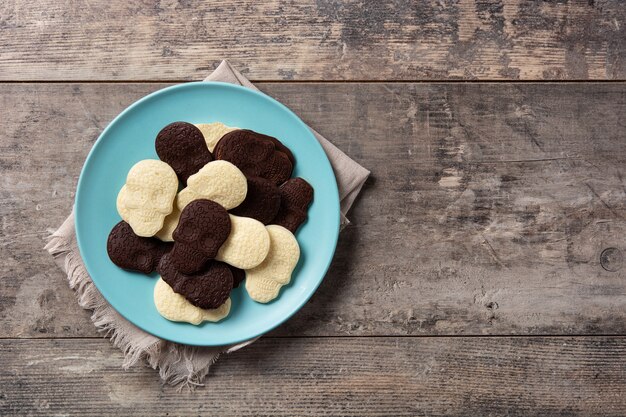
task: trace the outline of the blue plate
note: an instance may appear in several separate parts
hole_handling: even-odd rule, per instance
[[[337,185],[331,166],[322,148],[305,124],[291,111],[275,100],[261,93],[230,84],[207,82],[197,82],[173,86],[148,95],[126,109],[104,130],[89,154],[82,170],[76,194],[75,219],[78,246],[87,269],[95,284],[106,300],[125,318],[142,329],[158,337],[183,344],[203,346],[216,346],[232,344],[248,340],[271,330],[292,316],[312,295],[321,282],[332,260],[339,232],[339,202]],[[205,323],[199,326],[183,323],[170,322],[159,315],[153,301],[153,289],[158,277],[156,273],[149,276],[122,270],[111,262],[106,251],[107,238],[111,229],[120,219],[116,209],[116,198],[130,168],[141,159],[158,159],[153,142],[160,129],[172,121],[186,121],[192,123],[222,122],[228,125],[250,129],[276,137],[291,149],[297,161],[293,175],[305,178],[314,188],[314,200],[308,211],[308,220],[298,231],[296,236],[301,248],[301,257],[290,284],[282,289],[278,298],[269,304],[259,304],[250,299],[242,285],[232,293],[232,307],[229,317],[218,323]]]

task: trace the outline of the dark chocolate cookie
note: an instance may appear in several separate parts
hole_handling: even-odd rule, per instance
[[[277,139],[249,130],[235,130],[224,135],[213,149],[216,159],[226,160],[234,164],[248,177],[259,177],[267,179],[279,185],[286,181],[291,175],[293,168],[291,151],[287,153],[282,149],[286,149]]]
[[[237,268],[227,264],[230,269],[233,276],[233,288],[237,288],[241,282],[245,279],[246,275],[244,270],[242,269]]]
[[[234,215],[253,218],[261,222],[266,225],[269,224],[276,215],[280,207],[281,198],[279,189],[272,181],[257,177],[247,177],[247,192],[245,200],[238,206],[230,211]]]
[[[193,305],[203,309],[214,309],[222,305],[228,298],[233,287],[233,275],[230,268],[224,263],[216,261],[211,261],[204,265],[202,269],[193,274],[186,275],[179,271],[173,261],[169,253],[163,257],[158,265],[157,270],[165,282],[177,293],[183,296]]]
[[[292,165],[292,167],[295,167],[295,159],[292,152],[291,153],[290,149],[277,139],[273,137],[264,135],[265,136],[271,140],[275,144],[276,148],[286,154]]]
[[[160,159],[170,165],[174,170],[181,181],[185,183],[189,177],[201,169],[204,165],[213,160],[213,157],[206,144],[202,133],[197,127],[192,124],[184,122],[174,122],[164,127],[158,134],[156,138],[155,145],[156,151]]]
[[[173,233],[174,244],[171,254],[172,261],[180,272],[187,274],[192,274],[200,270],[207,261],[215,257],[219,249],[230,234],[231,224],[228,212],[220,204],[204,199],[199,199],[191,202],[183,209],[177,226]]]
[[[163,242],[155,238],[141,237],[136,235],[129,224],[122,220],[112,228],[107,241],[107,250],[109,257],[113,263],[121,268],[145,273],[147,274],[155,270],[162,256],[172,248],[172,244]]]
[[[276,224],[284,227],[294,233],[298,228],[307,218],[307,209],[313,198],[313,189],[309,183],[300,177],[287,180],[280,188],[281,196],[281,205],[277,215],[273,220],[271,224]]]

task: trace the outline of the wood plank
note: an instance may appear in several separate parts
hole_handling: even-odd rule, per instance
[[[527,2],[522,0],[456,1],[313,1],[301,2],[224,0],[217,5],[185,1],[144,1],[140,3],[117,0],[103,2],[93,1],[49,0],[33,2],[6,0],[0,3],[0,80],[196,80],[204,78],[221,59],[228,58],[249,77],[256,80],[344,80],[549,79],[626,79],[626,10],[620,0]]]
[[[0,340],[0,412],[3,416],[24,415],[132,415],[136,416],[177,415],[299,416],[320,415],[371,416],[383,415],[406,416],[428,415],[469,416],[505,415],[624,416],[626,408],[626,340],[622,338],[484,338],[310,338],[279,339],[265,338],[251,346],[221,359],[199,392],[177,391],[160,383],[158,373],[149,368],[137,366],[126,372],[120,369],[121,353],[104,340]]]
[[[626,85],[620,83],[568,84],[315,84],[261,84],[262,88],[295,110],[299,115],[374,173],[350,216],[354,224],[342,233],[334,264],[320,289],[303,310],[274,333],[280,335],[620,334],[626,333],[626,198],[625,191],[626,133],[623,116],[626,112]],[[1,215],[0,254],[3,264],[0,281],[0,337],[61,337],[96,336],[86,313],[79,311],[61,273],[42,249],[47,230],[60,224],[71,208],[73,191],[83,161],[96,136],[117,113],[138,98],[163,86],[158,84],[6,84],[0,93],[0,107],[5,109],[0,140]],[[601,254],[612,247],[621,252],[622,259],[602,268]]]

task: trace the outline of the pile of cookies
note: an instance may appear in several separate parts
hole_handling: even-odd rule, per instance
[[[295,160],[290,150],[275,138],[252,131],[230,127],[218,122],[195,125],[184,122],[174,122],[163,128],[156,137],[155,146],[160,160],[141,160],[131,168],[117,198],[117,210],[123,220],[113,227],[107,242],[107,251],[112,262],[122,268],[147,274],[157,271],[160,276],[154,291],[154,302],[160,314],[170,320],[198,324],[204,321],[219,321],[230,313],[230,292],[244,280],[247,293],[255,302],[266,303],[276,298],[282,286],[289,283],[300,256],[300,249],[294,234],[307,217],[307,209],[313,198],[313,189],[303,178],[291,178]]]

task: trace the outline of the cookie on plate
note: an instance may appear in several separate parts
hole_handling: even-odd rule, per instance
[[[196,325],[206,321],[213,322],[217,322],[228,316],[231,306],[231,301],[229,297],[225,303],[215,309],[202,309],[193,305],[181,295],[176,293],[163,279],[159,278],[155,286],[153,295],[156,308],[160,315],[170,321],[185,322]]]
[[[202,199],[193,201],[182,210],[179,222],[173,233],[174,243],[171,253],[171,260],[179,271],[185,274],[192,274],[200,270],[208,260],[215,258],[220,248],[231,234],[231,217],[223,207],[217,203],[209,200]]]
[[[313,198],[313,189],[307,181],[298,177],[290,179],[280,186],[281,202],[279,211],[271,223],[282,226],[294,233],[307,218],[307,210]]]
[[[213,156],[206,146],[202,132],[195,125],[185,122],[175,122],[167,125],[158,133],[155,143],[156,152],[161,160],[167,163],[173,168],[181,182],[186,183],[189,177],[197,172],[209,162],[213,160]]]
[[[237,268],[244,269],[252,268],[260,264],[265,258],[269,250],[269,246],[270,242],[269,235],[264,225],[260,222],[251,218],[230,215],[231,230],[230,234],[219,250],[215,259],[226,263]]]
[[[215,122],[211,123],[195,124],[195,125],[201,132],[204,138],[207,147],[212,153],[215,146],[222,136],[234,130],[240,129],[236,127],[231,127],[224,124],[220,122]]]
[[[249,217],[257,220],[264,224],[269,224],[275,217],[280,207],[281,201],[281,196],[279,188],[271,181],[258,177],[247,177],[247,192],[245,200],[238,206],[230,211],[233,214],[242,217]]]
[[[300,249],[297,241],[293,234],[288,230],[281,226],[275,225],[270,225],[266,227],[270,237],[270,249],[266,258],[261,264],[252,269],[246,270],[246,278],[245,287],[250,297],[257,302],[264,303],[271,301],[277,297],[282,287],[290,282],[292,273],[298,262],[300,255]]]
[[[179,222],[181,211],[177,205],[177,196],[174,201],[173,206],[172,212],[165,217],[162,228],[157,232],[155,236],[159,239],[164,242],[173,242],[174,240],[172,235]]]
[[[174,199],[178,188],[178,180],[175,172],[167,163],[157,160],[142,160],[135,164],[130,170],[127,176],[126,182],[119,192],[116,203],[118,212],[123,220],[127,222],[138,236],[147,237],[153,236],[162,228],[165,217],[172,212]]]
[[[222,206],[227,210],[234,208],[241,204],[245,199],[247,192],[247,181],[244,175],[236,166],[229,162],[220,160],[211,162],[207,164],[195,174],[190,177],[187,182],[187,187],[180,191],[177,200],[177,206],[181,210],[192,201],[199,199],[206,199],[214,201]]]
[[[250,177],[259,177],[267,179],[279,185],[289,179],[293,170],[292,157],[291,152],[285,152],[285,147],[275,138],[249,130],[235,130],[224,135],[214,148],[214,157],[219,160],[226,160],[233,163],[245,174]]]
[[[215,261],[207,262],[200,271],[189,275],[181,273],[173,262],[169,255],[163,256],[158,265],[157,270],[163,280],[177,293],[183,296],[192,304],[197,307],[204,309],[215,309],[224,303],[229,296],[233,286],[233,275],[229,266],[223,263]]]
[[[237,288],[241,282],[245,279],[245,271],[241,269],[234,267],[230,265],[226,264],[231,270],[231,272],[233,276],[233,288]]]
[[[127,222],[121,221],[112,228],[107,240],[107,252],[112,262],[120,268],[141,272],[147,274],[155,270],[160,260],[172,247],[172,243],[165,243],[153,238],[137,236]]]

